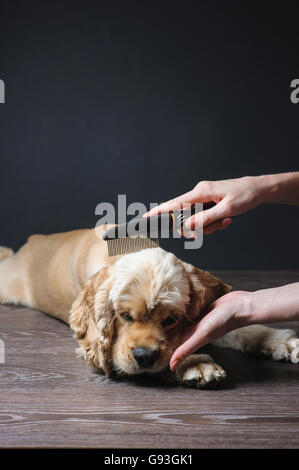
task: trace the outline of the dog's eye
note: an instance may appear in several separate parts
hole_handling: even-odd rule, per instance
[[[177,322],[178,318],[173,315],[170,315],[161,323],[163,327],[169,327],[173,325]]]
[[[126,312],[122,312],[119,314],[120,316],[123,320],[132,322],[133,320],[132,316]]]

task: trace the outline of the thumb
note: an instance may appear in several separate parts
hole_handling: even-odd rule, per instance
[[[192,230],[200,230],[207,225],[209,225],[222,218],[225,217],[225,204],[222,200],[210,209],[204,210],[199,212],[188,218],[185,224],[185,228]]]

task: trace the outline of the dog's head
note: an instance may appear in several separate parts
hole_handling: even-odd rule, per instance
[[[160,248],[153,248],[122,256],[113,264],[102,268],[99,272],[93,275],[72,306],[70,324],[80,344],[80,349],[89,364],[102,369],[109,375],[113,370],[121,374],[156,373],[166,368],[173,352],[180,343],[187,326],[199,319],[205,308],[215,299],[229,291],[229,287],[217,278],[186,263]]]

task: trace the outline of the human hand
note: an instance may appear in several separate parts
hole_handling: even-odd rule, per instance
[[[183,342],[174,352],[170,360],[170,367],[173,372],[183,360],[199,348],[224,335],[230,331],[249,324],[252,316],[253,302],[254,293],[243,291],[235,291],[224,295],[211,304],[207,313],[204,318],[187,330],[184,337]]]
[[[209,306],[208,313],[196,324],[187,330],[183,339],[183,343],[175,350],[170,360],[170,369],[175,370],[181,361],[198,349],[208,343],[216,339],[221,337],[230,331],[245,326],[255,324],[267,324],[275,322],[295,321],[299,321],[299,282],[278,287],[258,290],[254,292],[240,291],[233,291],[219,298]]]
[[[194,189],[180,196],[153,208],[152,210],[145,214],[145,216],[157,215],[159,213],[167,212],[181,209],[195,203],[204,203],[214,201],[215,205],[188,218],[184,226],[192,233],[197,230],[202,229],[205,234],[210,234],[218,230],[222,230],[228,227],[232,222],[232,217],[243,213],[257,206],[260,202],[261,187],[259,177],[244,177],[243,178],[215,181],[202,181],[197,184]]]

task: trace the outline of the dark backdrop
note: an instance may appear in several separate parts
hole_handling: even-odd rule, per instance
[[[0,183],[1,244],[18,248],[30,233],[48,233],[93,226],[98,218],[93,212],[100,201],[116,202],[118,194],[127,194],[128,202],[139,201],[146,203],[166,200],[190,189],[201,179],[215,179],[298,170],[299,106],[290,102],[290,81],[299,77],[298,16],[293,4],[268,2],[170,2],[143,2],[61,1],[18,2],[1,0],[0,36],[1,44],[0,78],[6,83],[6,103],[0,105],[1,156]],[[224,268],[298,268],[299,207],[262,206],[240,217],[227,231],[205,237],[203,249],[183,251],[181,241],[173,241],[169,246],[177,255],[207,269]]]

